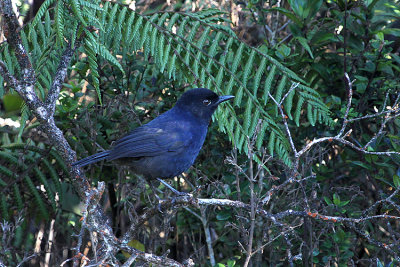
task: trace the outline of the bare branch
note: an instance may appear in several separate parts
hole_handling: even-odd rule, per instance
[[[346,108],[346,111],[343,118],[343,122],[342,127],[337,136],[338,137],[342,136],[348,123],[348,117],[350,109],[352,103],[352,99],[353,93],[352,86],[354,81],[351,81],[346,71],[344,75],[345,76],[345,80],[347,83],[348,96],[348,100]]]
[[[290,88],[286,94],[284,95],[279,104],[280,105],[282,105],[284,100],[288,97],[289,94],[299,86],[299,82],[295,83],[292,83],[291,87]]]
[[[19,34],[20,28],[17,17],[13,11],[12,4],[10,0],[4,0],[0,2],[0,11],[4,18],[3,28],[4,34],[7,40],[11,47],[15,50],[15,54],[17,58],[18,64],[20,65],[22,72],[22,78],[23,82],[30,85],[34,85],[36,80],[34,71],[28,55],[24,46],[23,45]]]
[[[273,101],[279,110],[285,127],[286,132],[288,136],[289,141],[293,152],[296,156],[298,153],[294,144],[292,137],[287,121],[287,117],[284,113],[283,108],[282,110],[282,105],[280,105],[270,93],[271,92],[268,92],[269,96]],[[293,89],[294,90],[295,86]]]
[[[400,114],[397,112],[400,112],[400,108],[398,108],[396,109],[383,111],[375,114],[371,114],[355,118],[349,119],[348,122],[352,122],[361,120],[373,118],[385,115],[386,114],[394,113],[396,117],[397,116],[399,116],[396,114]]]

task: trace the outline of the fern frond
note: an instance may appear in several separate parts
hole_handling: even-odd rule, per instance
[[[285,100],[285,104],[284,107],[285,111],[288,116],[290,120],[293,120],[292,113],[291,115],[291,111],[293,104],[293,99],[295,94],[295,90],[292,90],[288,95]]]
[[[62,45],[64,42],[64,0],[58,0],[56,7],[55,14],[55,21],[57,33],[57,39],[60,45]]]
[[[268,125],[269,124],[265,121],[263,121],[259,132],[257,136],[256,143],[256,147],[258,151],[261,147],[264,141],[264,139]]]
[[[18,210],[22,210],[24,207],[23,200],[23,196],[22,196],[18,186],[16,183],[13,186],[13,196],[17,205]]]
[[[277,87],[274,98],[277,103],[280,103],[285,87],[286,87],[287,77],[285,74],[282,79],[280,81]],[[275,116],[279,116],[278,113],[278,108],[279,107],[275,106]]]
[[[305,100],[304,99],[302,96],[300,96],[298,102],[297,100],[297,104],[294,116],[294,120],[297,126],[298,128],[300,123],[301,122],[299,122],[302,109],[302,106]]]
[[[269,153],[272,157],[274,154],[275,139],[276,133],[273,131],[271,131],[269,138],[268,146],[269,152]]]
[[[8,221],[10,220],[8,204],[7,205],[6,195],[4,194],[2,194],[0,198],[0,209],[3,220]]]
[[[309,103],[307,103],[307,116],[308,120],[312,126],[316,126],[315,125],[316,118],[314,117],[313,108],[311,104]]]
[[[30,114],[31,114],[29,109],[25,103],[24,102],[21,108],[21,112],[20,127],[17,138],[18,138],[18,141],[21,142],[21,138],[26,125],[26,123],[29,118]]]
[[[266,105],[268,101],[269,97],[269,94],[271,90],[276,70],[276,66],[274,65],[273,65],[266,79],[264,86],[263,95],[264,105]]]

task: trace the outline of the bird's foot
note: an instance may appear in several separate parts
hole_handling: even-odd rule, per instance
[[[157,210],[161,213],[163,213],[162,209],[161,208],[161,202],[158,202],[157,206]]]
[[[155,196],[157,200],[157,209],[160,213],[164,213],[163,212],[161,208],[161,201],[162,201],[160,197],[156,194],[155,195]]]
[[[188,193],[182,192],[181,192],[177,190],[161,179],[157,178],[157,180],[163,184],[169,189],[177,196],[184,196],[188,195]]]
[[[156,198],[157,204],[157,210],[161,213],[163,213],[161,209],[161,203],[162,199],[158,196],[156,189],[151,182],[150,184],[154,197]]]

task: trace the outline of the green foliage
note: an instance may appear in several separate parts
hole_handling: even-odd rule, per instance
[[[37,146],[27,145],[14,143],[2,146],[3,151],[0,151],[0,160],[1,164],[0,169],[2,180],[2,211],[1,216],[6,219],[9,218],[8,214],[22,210],[23,207],[28,207],[22,203],[33,203],[29,205],[29,209],[39,211],[38,216],[45,219],[49,217],[49,206],[53,214],[57,209],[57,205],[56,201],[63,201],[63,193],[61,189],[61,183],[60,172],[56,170],[55,164],[49,162],[55,159],[53,158],[55,151],[49,153]],[[16,207],[8,207],[3,200],[9,203],[16,203]],[[24,152],[24,157],[20,158],[20,151]],[[37,185],[43,185],[42,189]],[[32,198],[33,202],[28,201]],[[58,195],[57,199],[54,194]]]

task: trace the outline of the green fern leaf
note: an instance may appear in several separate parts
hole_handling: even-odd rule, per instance
[[[153,28],[150,41],[150,54],[154,56],[155,54],[155,50],[157,43],[157,32],[158,34],[157,28]]]
[[[0,174],[1,174],[6,177],[11,178],[11,179],[14,178],[14,173],[9,169],[5,167],[0,165]],[[4,187],[8,185],[4,180],[0,179],[0,185]]]
[[[18,137],[18,142],[22,142],[21,138],[26,125],[26,123],[29,118],[30,114],[31,114],[29,109],[26,104],[27,103],[23,103],[21,108],[21,112],[20,127],[19,129],[17,139]]]
[[[98,50],[98,54],[105,59],[111,63],[115,66],[124,74],[126,74],[125,73],[120,63],[119,62],[110,52],[104,45],[100,44],[99,43]]]
[[[236,55],[233,61],[231,71],[232,73],[236,73],[237,68],[241,59],[244,46],[245,46],[244,43],[241,43],[236,53]],[[232,75],[228,84],[225,91],[226,94],[231,94],[232,89],[234,84],[235,84],[235,77]],[[239,103],[241,102],[235,99],[235,104]],[[238,89],[243,91],[243,88],[240,89]]]
[[[149,36],[148,36],[149,34],[151,23],[158,18],[158,14],[156,13],[147,21],[143,29],[141,36],[141,38],[139,42],[139,48],[143,47],[143,46],[145,43]]]
[[[108,13],[109,15],[110,2],[105,2],[104,6],[103,7],[103,12],[101,13],[100,24],[103,25],[107,25],[106,21],[107,15]]]
[[[263,96],[264,104],[265,106],[268,101],[269,97],[269,93],[272,87],[272,85],[274,78],[276,70],[276,66],[274,65],[273,65],[266,79],[264,87],[264,92]]]
[[[126,29],[124,34],[125,38],[124,39],[126,44],[130,45],[131,40],[133,40],[133,34],[132,27],[134,27],[133,23],[135,18],[135,12],[131,12],[131,14],[128,19],[128,20],[125,25],[125,29]]]
[[[0,207],[2,218],[2,224],[3,222],[4,221],[9,221],[10,219],[9,214],[9,210],[5,194],[1,194],[0,201]]]
[[[43,45],[46,45],[47,37],[45,32],[45,28],[43,24],[41,23],[37,25],[38,33],[39,31],[41,42],[42,40]]]
[[[236,127],[234,135],[234,144],[236,148],[237,148],[240,152],[241,148],[239,145],[240,141],[239,140],[241,135],[240,132],[240,127]]]
[[[218,45],[222,37],[222,33],[220,32],[218,32],[215,37],[214,39],[213,37],[212,43],[209,50],[208,51],[209,59],[207,63],[205,71],[203,68],[202,72],[201,77],[205,76],[206,71],[207,72],[209,73],[214,62],[214,56],[216,55],[217,51]],[[210,88],[211,86],[212,79],[210,78],[209,78],[206,85],[207,88]],[[217,79],[216,83],[217,85],[221,83],[221,81],[218,82],[218,76]],[[221,79],[223,78],[221,77],[220,77]]]
[[[280,81],[279,86],[278,84],[277,90],[275,94],[275,99],[279,104],[282,98],[283,92],[285,91],[287,80],[288,80],[286,75],[284,75]]]
[[[259,150],[261,147],[264,141],[264,139],[268,125],[269,124],[265,121],[264,120],[261,126],[260,130],[257,136],[256,143],[256,148]]]
[[[29,57],[30,55],[29,56],[30,53],[30,46],[29,48],[27,37],[24,30],[21,30],[21,39],[24,46],[28,55]]]
[[[283,93],[286,87],[287,77],[285,74],[280,81],[280,82],[277,88],[275,95],[275,99],[277,103],[280,103]],[[275,115],[278,116],[278,108],[279,107],[275,106]]]
[[[252,70],[254,59],[256,52],[257,51],[253,50],[250,52],[250,56],[249,56],[247,61],[243,72],[242,81],[243,85],[241,86],[246,87],[247,85],[247,83],[250,73]]]
[[[140,41],[139,40],[140,34],[139,30],[143,23],[143,17],[140,16],[137,20],[136,22],[132,33],[132,37],[128,39],[128,44],[130,44],[133,40],[134,42],[134,48],[135,50],[139,48],[137,45]]]
[[[20,192],[19,188],[17,184],[13,184],[13,191],[14,195],[13,196],[16,202],[18,210],[22,210],[24,207],[23,197]]]
[[[231,70],[233,74],[234,73],[235,73],[242,58],[242,55],[245,45],[244,43],[240,43],[239,47],[235,54],[237,54],[236,55],[233,61]]]
[[[250,123],[251,125],[252,119],[253,103],[251,98],[248,98],[246,107],[244,115],[243,128],[245,133],[249,136],[250,136],[249,133]]]
[[[171,31],[173,28],[176,22],[180,17],[180,14],[178,13],[174,13],[169,20],[167,28],[168,31]]]
[[[284,104],[285,111],[291,121],[293,118],[291,112],[291,111],[293,104],[293,98],[295,94],[295,89],[293,89],[288,95],[285,100],[285,106]]]
[[[251,136],[253,135],[256,129],[256,127],[259,121],[260,117],[260,112],[258,108],[256,108],[254,113],[252,114],[251,123],[250,127],[248,131],[248,135]]]
[[[294,119],[297,126],[298,128],[300,124],[299,122],[302,108],[302,106],[304,102],[304,98],[301,96],[300,96],[298,101],[297,104],[294,116],[295,119]]]
[[[14,75],[14,70],[13,59],[11,57],[11,53],[10,55],[8,45],[5,45],[4,47],[4,51],[3,53],[6,65],[7,65],[7,68],[11,75]]]
[[[314,115],[312,105],[309,103],[307,103],[307,116],[308,120],[312,126],[315,126],[315,119],[313,115]]]
[[[58,0],[56,7],[55,14],[55,21],[57,33],[57,39],[60,45],[62,45],[64,42],[64,0]]]
[[[94,87],[98,96],[99,102],[102,103],[100,90],[99,87],[99,75],[97,70],[98,66],[96,59],[96,54],[95,50],[99,48],[98,47],[95,42],[94,44],[90,43],[88,39],[87,38],[85,45],[85,51],[88,57],[87,58],[89,65],[90,71],[91,69],[92,84]]]
[[[240,86],[235,95],[234,101],[234,105],[240,106],[243,96],[244,91],[244,87],[242,86]],[[231,92],[227,93],[230,94],[230,93]]]
[[[272,157],[274,155],[275,139],[276,133],[273,131],[271,131],[269,138],[268,147],[269,153]]]
[[[169,57],[170,58],[171,45],[170,40],[171,42],[170,38],[167,45],[165,48],[165,52],[164,50],[162,54],[160,52],[160,56],[162,59],[160,70],[161,73],[165,71],[164,70],[168,62]],[[164,38],[162,35],[163,41],[161,42],[164,42]]]
[[[73,24],[71,29],[72,29],[71,43],[71,47],[75,47],[76,39],[76,37],[78,25],[79,24],[78,21],[75,20]]]
[[[105,43],[109,45],[112,37],[115,36],[111,33],[114,31],[115,27],[115,26],[114,22],[116,18],[116,14],[118,10],[119,6],[118,5],[114,5],[110,12],[108,13],[108,17],[107,26],[105,30],[105,35],[106,39]]]
[[[217,75],[216,84],[217,88],[221,88],[221,85],[224,73],[224,69],[220,67]],[[233,42],[233,38],[229,38],[227,41],[225,48],[225,51],[229,51],[230,48]],[[227,52],[225,52],[221,57],[218,63],[223,66],[225,63],[227,56]],[[233,86],[233,84],[234,78],[232,77],[231,76],[229,83],[233,83],[230,85],[227,85],[231,87]]]
[[[198,51],[196,55],[196,57],[193,63],[193,67],[194,73],[196,76],[199,76],[199,66],[202,54],[203,45],[207,39],[211,28],[209,26],[204,29],[202,34],[200,38],[198,40],[196,44],[197,47],[196,48]],[[204,76],[203,79],[202,78],[201,83],[204,83]]]
[[[188,66],[190,63],[190,59],[192,51],[191,50],[191,43],[194,37],[197,33],[197,31],[200,26],[200,22],[196,21],[192,26],[192,27],[189,32],[189,34],[187,37],[186,53],[184,60],[185,65]]]
[[[261,62],[258,68],[254,78],[253,89],[253,94],[256,95],[256,93],[260,84],[261,79],[265,70],[267,61],[266,58],[262,58]]]

